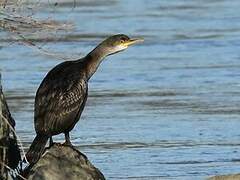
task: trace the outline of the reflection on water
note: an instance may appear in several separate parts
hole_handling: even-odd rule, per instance
[[[132,47],[122,53],[107,58],[91,81],[89,87],[90,91],[86,108],[80,121],[70,134],[74,144],[87,155],[94,164],[99,167],[108,179],[202,179],[210,175],[239,172],[240,126],[240,85],[240,65],[239,61],[240,53],[240,16],[238,8],[240,4],[238,0],[228,1],[224,0],[218,1],[187,1],[180,0],[165,1],[128,0],[92,1],[78,1],[72,10],[73,2],[61,1],[55,6],[49,6],[53,1],[47,2],[38,16],[43,17],[50,16],[56,20],[74,22],[76,26],[74,32],[67,32],[62,35],[58,34],[51,38],[45,37],[32,37],[34,41],[50,51],[59,52],[65,55],[73,55],[86,54],[99,42],[110,34],[125,33],[134,37],[144,37],[145,43]],[[0,67],[3,78],[3,86],[10,106],[17,123],[17,131],[27,149],[35,134],[33,127],[33,106],[36,89],[46,73],[53,67],[62,61],[55,58],[41,55],[36,51],[14,44],[1,47]],[[9,43],[5,36],[0,36],[1,42]],[[63,135],[54,137],[56,141],[63,141]]]

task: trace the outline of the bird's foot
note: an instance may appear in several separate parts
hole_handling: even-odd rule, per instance
[[[54,143],[52,137],[50,137],[49,144],[49,148],[53,146],[53,145],[57,143]]]
[[[66,141],[61,145],[66,146],[68,146],[73,147],[72,143],[70,141]]]
[[[53,143],[49,143],[49,148],[56,144],[57,144],[59,143],[51,142]]]

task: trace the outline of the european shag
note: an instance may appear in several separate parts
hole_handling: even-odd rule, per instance
[[[34,120],[35,130],[37,134],[26,155],[27,158],[30,164],[35,163],[40,157],[43,152],[48,139],[50,138],[50,144],[54,143],[51,136],[63,133],[65,134],[65,145],[71,145],[69,133],[78,121],[84,108],[88,95],[88,81],[96,71],[103,59],[107,56],[124,50],[129,46],[138,42],[142,41],[142,39],[131,39],[127,36],[123,34],[118,34],[108,38],[102,42],[86,56],[81,59],[73,61],[68,61],[61,63],[53,68],[46,76],[41,83],[37,91],[35,99]]]

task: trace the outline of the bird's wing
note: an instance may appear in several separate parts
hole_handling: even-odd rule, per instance
[[[49,83],[41,85],[39,89],[36,96],[35,103],[35,128],[37,132],[41,132],[53,134],[57,134],[71,126],[75,124],[72,123],[76,123],[78,116],[81,106],[84,106],[85,101],[87,94],[87,83],[83,80],[66,79],[62,79],[56,82]]]

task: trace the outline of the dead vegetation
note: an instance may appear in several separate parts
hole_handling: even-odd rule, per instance
[[[49,8],[47,3],[40,0],[36,1],[32,0],[0,0],[0,35],[1,33],[0,40],[0,46],[5,46],[14,43],[20,43],[37,50],[44,54],[48,55],[53,56],[60,59],[69,59],[64,57],[57,53],[47,50],[43,48],[42,44],[49,41],[49,39],[53,41],[53,40],[57,41],[58,37],[62,37],[62,34],[71,32],[74,28],[74,24],[70,22],[66,22],[55,20],[50,17],[43,17],[39,15],[44,8]],[[48,5],[56,9],[57,4],[52,4]],[[36,41],[37,42],[41,42],[41,45],[37,45]]]
[[[40,1],[34,2],[35,1],[30,2],[26,0],[0,0],[0,28],[4,31],[10,33],[26,35],[32,35],[42,33],[55,33],[58,31],[69,31],[73,29],[73,24],[68,22],[61,22],[53,20],[50,18],[41,19],[36,17],[35,18],[42,7],[46,5]]]

